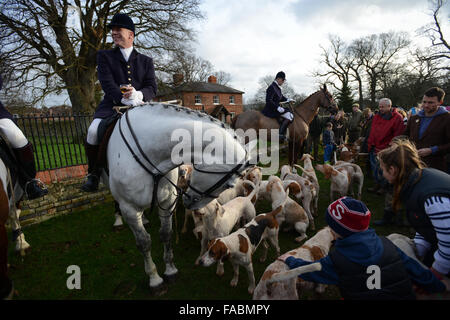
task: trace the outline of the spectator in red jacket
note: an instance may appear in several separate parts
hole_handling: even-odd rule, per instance
[[[368,191],[373,192],[377,192],[377,194],[382,194],[389,188],[389,184],[383,176],[383,173],[376,155],[380,151],[388,147],[393,138],[403,133],[405,126],[402,115],[397,112],[396,108],[392,108],[392,102],[389,98],[384,98],[379,101],[379,112],[373,118],[368,141],[369,158],[374,179],[375,184],[374,188],[369,188]],[[395,215],[394,211],[392,208],[392,193],[386,192],[385,201],[384,215],[383,219],[374,222],[375,225],[383,225],[392,223]],[[398,220],[396,221],[400,224],[403,224]],[[399,215],[398,219],[402,219]]]

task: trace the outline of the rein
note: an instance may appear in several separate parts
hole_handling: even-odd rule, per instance
[[[244,162],[237,165],[230,171],[222,172],[215,172],[207,171],[196,168],[194,164],[193,163],[193,167],[196,171],[209,174],[225,174],[225,176],[223,177],[212,186],[205,191],[201,191],[196,188],[194,188],[188,181],[188,187],[201,196],[201,198],[208,197],[217,198],[220,196],[218,195],[213,195],[212,192],[214,191],[233,176],[235,174],[239,174],[239,169],[244,166],[245,167],[247,163],[246,159],[247,157],[247,150],[246,152],[246,157],[244,158]],[[194,201],[199,200],[201,200],[194,197]],[[188,197],[190,196],[186,194]]]

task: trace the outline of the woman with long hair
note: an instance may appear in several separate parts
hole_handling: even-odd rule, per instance
[[[393,199],[393,209],[398,210],[403,205],[406,210],[407,219],[416,232],[414,240],[419,256],[423,261],[441,280],[443,276],[448,276],[450,272],[450,175],[434,168],[426,168],[420,157],[414,144],[406,139],[394,139],[389,147],[379,152],[378,157],[383,174],[387,181],[394,186]]]

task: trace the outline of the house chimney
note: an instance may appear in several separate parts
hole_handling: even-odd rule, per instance
[[[175,86],[175,87],[180,85],[181,84],[182,84],[184,78],[183,74],[178,73],[173,75],[173,86]]]
[[[217,83],[217,78],[214,76],[212,75],[208,77],[208,83]]]

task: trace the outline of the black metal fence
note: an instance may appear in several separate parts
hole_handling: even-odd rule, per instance
[[[63,114],[61,115],[39,115],[15,116],[16,123],[34,147],[36,165],[36,169],[39,171],[66,167],[83,164],[87,163],[84,147],[84,142],[86,139],[87,130],[93,118],[93,114]]]

